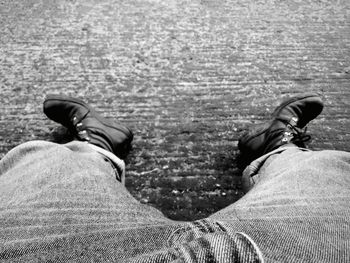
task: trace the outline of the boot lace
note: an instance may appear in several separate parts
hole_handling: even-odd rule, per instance
[[[305,142],[308,142],[311,138],[311,137],[307,132],[307,126],[303,129],[297,127],[298,118],[294,117],[289,121],[284,120],[280,120],[285,123],[286,123],[286,130],[283,134],[282,141],[284,143],[288,143],[292,142],[293,143],[300,147],[305,147]]]

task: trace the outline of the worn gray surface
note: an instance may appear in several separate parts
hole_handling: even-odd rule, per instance
[[[19,143],[35,139],[52,139],[51,131],[57,132],[57,125],[46,119],[42,112],[42,102],[48,93],[61,93],[84,98],[106,116],[121,120],[135,131],[134,149],[128,159],[127,186],[136,198],[159,208],[173,219],[195,219],[203,217],[229,204],[241,196],[240,173],[235,160],[237,153],[237,139],[250,124],[263,121],[284,96],[302,92],[319,92],[324,99],[326,106],[323,114],[308,127],[314,138],[310,146],[315,149],[329,149],[350,150],[349,118],[350,100],[350,1],[312,0],[307,1],[235,0],[218,1],[214,0],[145,0],[141,1],[103,0],[25,0],[2,0],[0,6],[0,157]]]

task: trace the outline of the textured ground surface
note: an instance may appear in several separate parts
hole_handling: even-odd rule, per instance
[[[222,0],[95,0],[1,0],[0,7],[0,157],[19,143],[35,139],[52,139],[51,132],[60,133],[56,124],[46,119],[42,112],[42,102],[48,93],[62,93],[84,98],[106,116],[121,120],[135,131],[134,149],[127,161],[127,186],[137,199],[156,206],[173,219],[195,219],[203,217],[233,202],[241,196],[240,173],[235,160],[237,153],[237,140],[249,124],[264,121],[283,97],[301,92],[319,92],[326,105],[323,114],[308,127],[314,138],[310,146],[315,149],[327,149],[350,150],[350,0],[287,0]]]

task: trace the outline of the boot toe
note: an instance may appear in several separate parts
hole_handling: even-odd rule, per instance
[[[56,95],[49,95],[45,100],[43,106],[43,110],[46,116],[50,119],[58,123],[59,123],[68,128],[71,129],[73,124],[72,122],[74,117],[76,117],[78,122],[78,120],[82,120],[90,111],[88,106],[83,101],[64,96]]]

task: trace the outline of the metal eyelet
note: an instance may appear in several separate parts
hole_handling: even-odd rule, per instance
[[[83,130],[83,124],[82,123],[78,123],[76,126],[76,129],[78,132]]]
[[[292,126],[296,126],[299,120],[297,117],[292,117],[289,122],[289,125]]]
[[[290,140],[287,138],[282,138],[282,142],[288,142]]]
[[[72,121],[73,126],[76,126],[78,122],[78,118],[75,116],[73,116]]]
[[[83,130],[78,132],[78,137],[83,140],[90,141],[90,139],[86,130]]]

